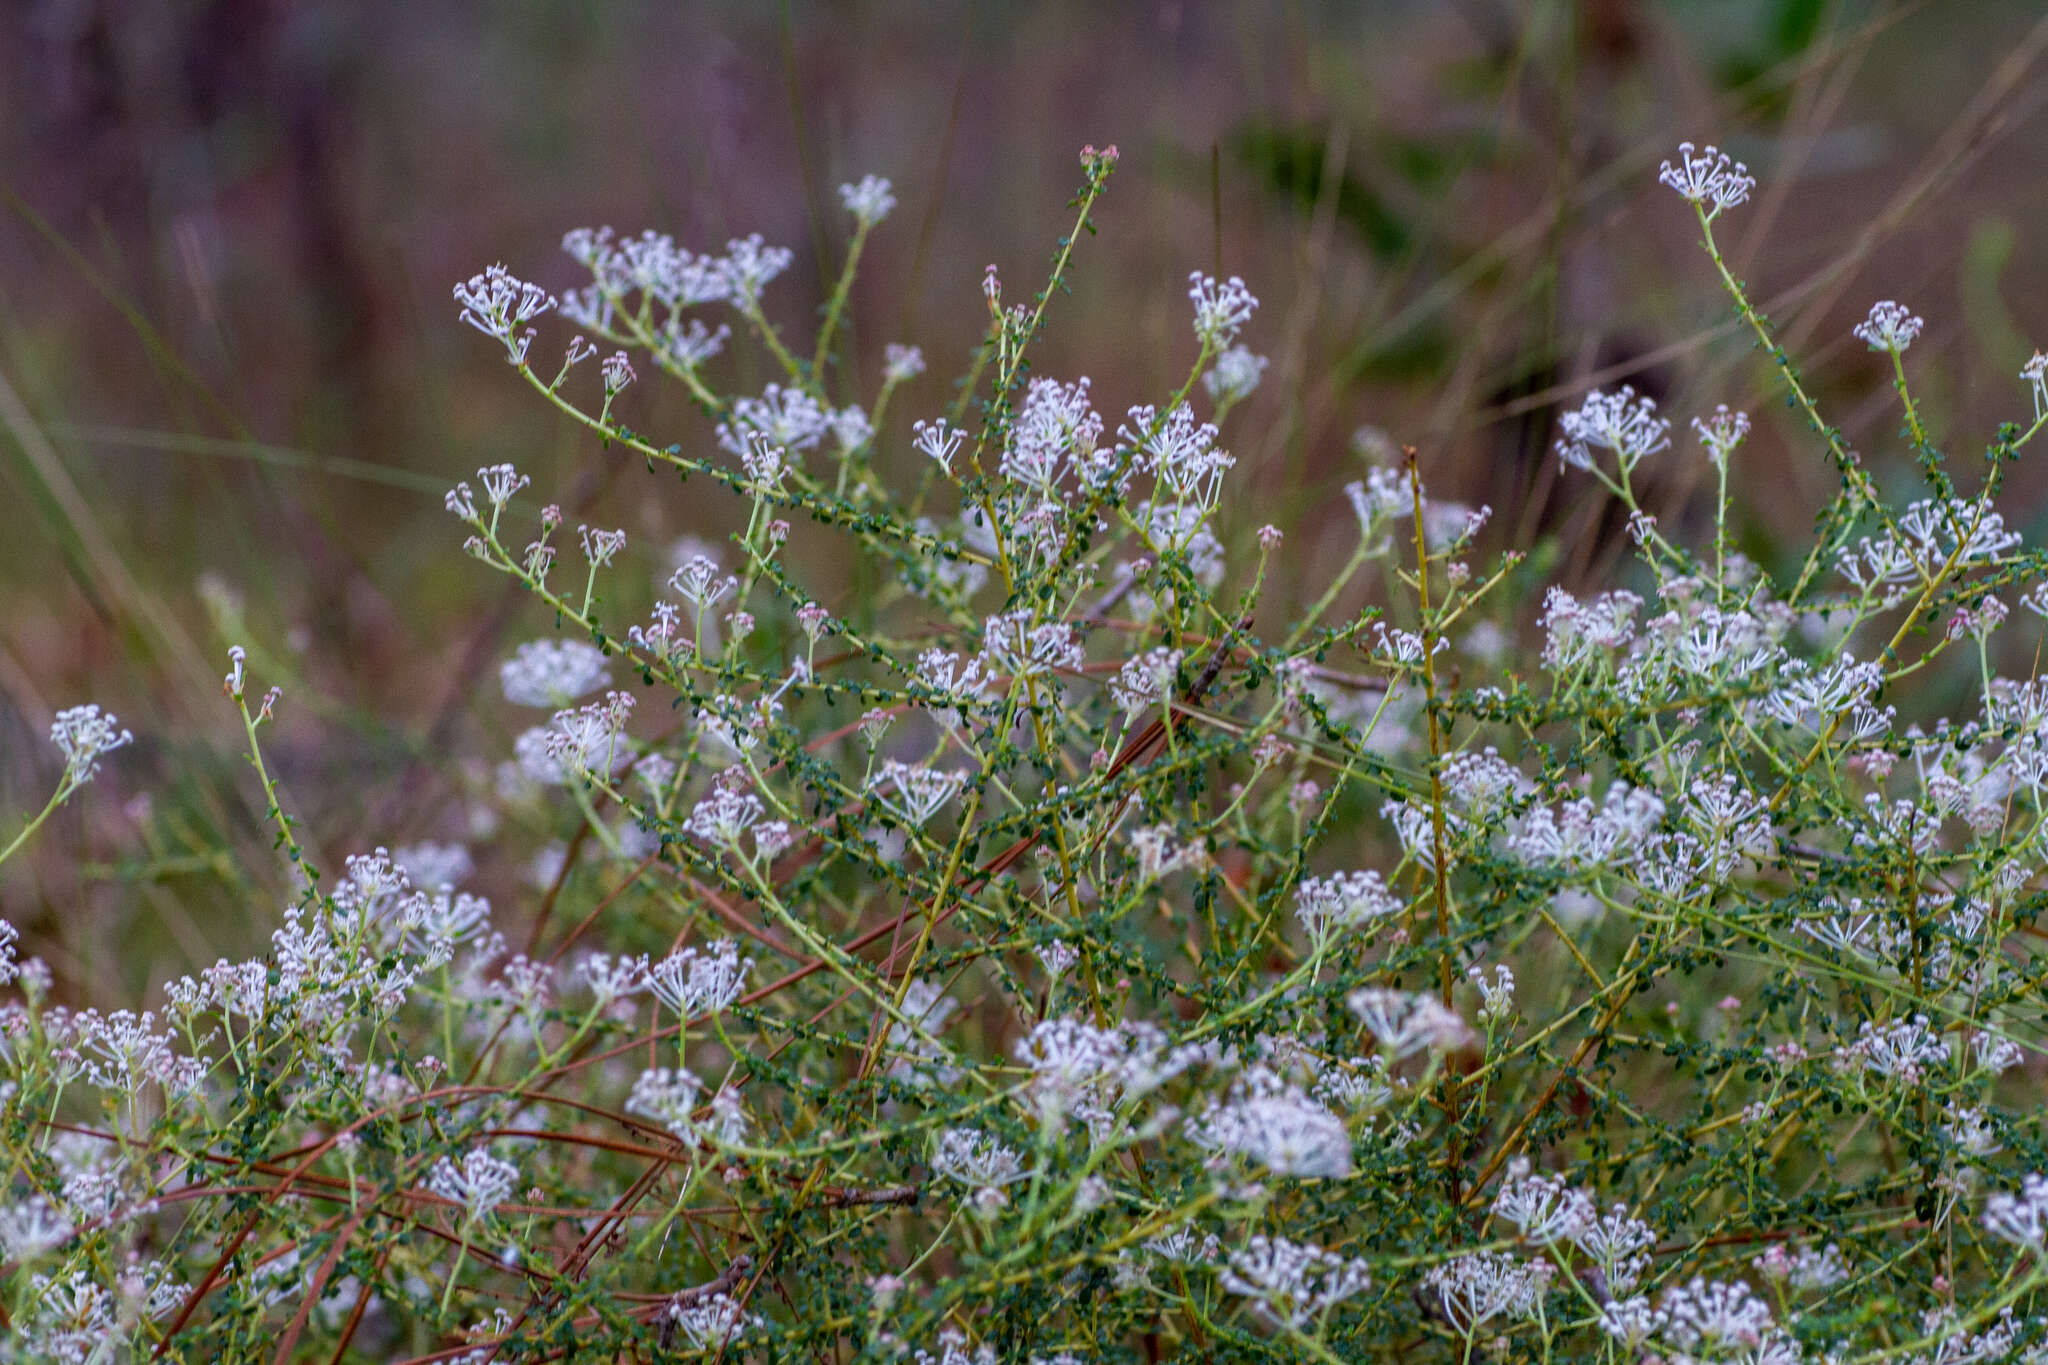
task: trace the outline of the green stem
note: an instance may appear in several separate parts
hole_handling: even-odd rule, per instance
[[[0,853],[0,865],[4,863],[31,838],[75,787],[68,770],[50,799],[42,809]]]

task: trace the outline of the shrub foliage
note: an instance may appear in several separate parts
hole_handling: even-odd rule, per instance
[[[762,298],[791,256],[753,236],[701,256],[657,233],[571,232],[564,247],[589,280],[558,297],[496,266],[455,289],[461,318],[504,349],[514,382],[659,478],[745,509],[729,544],[684,546],[645,616],[612,605],[646,592],[623,532],[568,524],[511,465],[488,466],[447,496],[474,559],[543,603],[554,628],[503,662],[504,702],[539,718],[499,767],[491,800],[513,825],[555,830],[529,901],[503,917],[472,891],[467,849],[427,844],[310,867],[259,742],[277,704],[235,650],[225,684],[301,891],[263,952],[175,982],[143,1013],[64,1009],[0,924],[4,1284],[8,1359],[821,1360],[1977,1361],[2039,1359],[2048,1190],[2040,1117],[2042,784],[2048,780],[2048,681],[1997,672],[2047,602],[2041,560],[1994,510],[2002,475],[2048,419],[2048,358],[2027,364],[2033,412],[1953,464],[1921,422],[1905,363],[1921,320],[1881,302],[1856,334],[1890,364],[1922,490],[1896,499],[1823,416],[1715,246],[1714,224],[1750,193],[1744,167],[1687,145],[1662,176],[1698,220],[1706,259],[1840,486],[1803,553],[1767,570],[1730,544],[1728,466],[1750,420],[1723,407],[1678,434],[1647,397],[1596,390],[1560,423],[1565,475],[1623,503],[1636,554],[1610,591],[1574,596],[1486,538],[1487,513],[1430,496],[1411,451],[1347,488],[1355,547],[1312,602],[1268,591],[1283,532],[1252,527],[1223,433],[1266,367],[1244,342],[1258,303],[1241,280],[1193,276],[1185,379],[1123,411],[1030,363],[1117,160],[1092,150],[1047,279],[1021,304],[989,270],[987,336],[948,400],[933,398],[917,351],[897,346],[863,399],[845,341],[851,280],[893,197],[878,178],[848,186],[845,267],[802,345],[771,321]],[[1712,534],[1667,532],[1636,500],[1643,462],[1705,461],[1717,491]],[[89,705],[57,718],[64,780],[10,854],[130,736]],[[684,389],[716,439],[675,445],[629,424],[642,384]],[[759,393],[727,391],[728,348],[746,344],[777,377]],[[542,363],[537,332],[569,323],[566,359]]]

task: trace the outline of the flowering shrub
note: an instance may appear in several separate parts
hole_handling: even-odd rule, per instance
[[[1955,473],[1915,407],[1905,362],[1922,320],[1885,301],[1855,333],[1890,364],[1926,496],[1895,502],[1818,410],[1715,246],[1714,224],[1753,188],[1745,167],[1688,145],[1662,175],[1695,214],[1710,264],[1842,483],[1803,555],[1775,576],[1731,548],[1726,470],[1750,420],[1725,408],[1693,419],[1694,455],[1648,397],[1595,391],[1561,421],[1562,466],[1623,502],[1638,555],[1623,584],[1587,597],[1532,582],[1521,555],[1474,548],[1488,515],[1429,496],[1412,455],[1350,486],[1357,547],[1315,603],[1268,600],[1278,530],[1233,527],[1223,426],[1263,376],[1247,286],[1196,274],[1184,380],[1118,413],[1087,381],[1037,374],[1029,359],[1117,158],[1094,150],[1045,287],[1016,304],[990,268],[987,337],[949,405],[911,398],[924,358],[897,346],[863,403],[838,360],[852,277],[894,196],[876,177],[843,188],[852,236],[814,339],[799,350],[763,307],[791,253],[750,236],[704,256],[655,233],[571,232],[564,246],[590,280],[557,296],[496,266],[455,289],[461,318],[503,347],[515,382],[616,448],[747,510],[728,548],[688,547],[643,619],[621,619],[627,537],[527,503],[528,477],[499,464],[447,495],[471,556],[544,603],[556,628],[503,662],[503,700],[541,715],[501,765],[499,798],[575,832],[541,857],[535,901],[506,913],[468,890],[469,849],[425,844],[308,867],[258,742],[279,697],[254,702],[239,649],[225,683],[300,886],[265,951],[175,982],[145,1013],[66,1009],[0,925],[4,1281],[8,1359],[745,1360],[1275,1359],[1946,1362],[2048,1359],[2048,1179],[2038,1096],[2048,679],[2000,674],[2010,605],[2048,616],[2044,565],[1994,507],[2003,474],[2048,419],[2048,360],[2027,364],[2033,411]],[[1714,536],[1691,545],[1637,505],[1643,462],[1705,459],[1718,476]],[[705,414],[716,449],[667,444],[629,424],[636,385],[676,382]],[[57,718],[66,801],[130,735],[85,706]],[[804,580],[797,527],[858,556],[855,588]],[[759,394],[724,391],[719,356],[744,337],[778,375]],[[537,323],[573,326],[564,360],[541,364]]]

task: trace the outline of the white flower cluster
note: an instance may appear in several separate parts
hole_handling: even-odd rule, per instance
[[[905,764],[894,759],[886,761],[870,779],[868,784],[882,805],[903,820],[919,828],[929,822],[966,784],[966,775]]]
[[[99,757],[134,742],[133,732],[120,728],[117,719],[94,704],[85,704],[59,712],[53,722],[50,734],[64,760],[63,790],[70,790],[91,780],[99,772]]]
[[[1218,1282],[1225,1291],[1251,1299],[1255,1312],[1270,1322],[1300,1331],[1311,1326],[1334,1306],[1365,1291],[1372,1284],[1368,1264],[1314,1245],[1254,1234],[1245,1247],[1231,1253]]]
[[[1912,314],[1907,307],[1894,301],[1882,301],[1872,306],[1868,318],[1853,329],[1853,333],[1873,351],[1902,354],[1924,328],[1924,319]]]
[[[1603,803],[1596,805],[1590,797],[1567,802],[1554,809],[1539,806],[1522,816],[1504,840],[1505,852],[1530,864],[1574,870],[1605,866],[1631,857],[1643,847],[1665,814],[1665,803],[1653,793],[1619,781],[1611,786]]]
[[[1188,294],[1195,307],[1194,334],[1205,347],[1220,353],[1230,346],[1238,332],[1258,306],[1258,300],[1252,295],[1242,279],[1232,276],[1222,281],[1198,271],[1191,273]]]
[[[562,708],[605,685],[608,680],[605,651],[586,642],[572,639],[533,641],[520,645],[500,667],[501,688],[507,701],[516,705],[540,708]]]
[[[1438,1306],[1455,1331],[1470,1339],[1483,1325],[1503,1316],[1514,1318],[1530,1317],[1536,1310],[1556,1270],[1546,1261],[1523,1261],[1503,1253],[1482,1251],[1462,1254],[1428,1270],[1422,1282],[1434,1296]]]
[[[556,306],[556,298],[537,285],[517,279],[500,263],[454,287],[453,294],[462,321],[504,344],[512,364],[523,364],[533,336],[531,329],[520,333],[520,327]]]
[[[665,1310],[664,1319],[693,1350],[717,1352],[725,1350],[746,1333],[760,1330],[764,1321],[757,1315],[748,1312],[728,1294],[719,1293],[684,1303],[673,1303]]]
[[[1107,1141],[1128,1125],[1131,1107],[1207,1055],[1201,1048],[1171,1047],[1165,1034],[1154,1026],[1134,1021],[1101,1028],[1075,1016],[1042,1020],[1015,1046],[1015,1058],[1032,1072],[1029,1094],[1042,1122],[1059,1125],[1072,1118],[1085,1124],[1095,1142]]]
[[[1354,1171],[1351,1135],[1344,1121],[1298,1087],[1268,1071],[1254,1067],[1235,1080],[1227,1098],[1213,1102],[1205,1112],[1190,1119],[1185,1136],[1202,1148],[1249,1159],[1277,1175],[1306,1179],[1343,1179]]]
[[[1378,871],[1365,870],[1303,879],[1296,888],[1294,913],[1314,944],[1324,946],[1342,930],[1395,914],[1402,907],[1401,899],[1388,889]]]
[[[1110,683],[1110,692],[1117,706],[1128,715],[1159,704],[1171,696],[1184,658],[1183,652],[1161,646],[1126,661]]]
[[[443,1158],[438,1160],[428,1176],[427,1187],[431,1193],[461,1207],[468,1222],[475,1222],[487,1217],[510,1198],[519,1176],[518,1168],[511,1163],[496,1157],[485,1148],[476,1148],[468,1152],[459,1163]]]
[[[1461,1049],[1473,1042],[1473,1031],[1460,1015],[1433,996],[1383,988],[1368,988],[1350,993],[1345,1002],[1392,1059],[1399,1060],[1422,1053],[1441,1054]]]
[[[759,233],[728,241],[725,256],[694,253],[677,245],[672,236],[650,231],[619,239],[610,227],[574,229],[563,237],[563,251],[591,273],[594,283],[584,290],[573,291],[562,300],[563,315],[594,332],[608,329],[616,315],[628,311],[627,300],[635,292],[667,309],[672,323],[680,309],[727,300],[743,310],[757,309],[763,288],[787,269],[795,257],[788,248],[766,246]],[[872,192],[860,201],[871,207],[879,202]],[[887,198],[887,181],[878,182],[880,198]]]
[[[625,1105],[625,1111],[652,1119],[687,1144],[727,1150],[744,1142],[751,1126],[736,1089],[722,1088],[712,1096],[701,1118],[696,1111],[703,1084],[692,1072],[659,1068],[644,1071],[636,1081]]]
[[[754,965],[752,958],[742,958],[734,940],[720,939],[702,948],[684,948],[671,953],[648,970],[648,989],[674,1013],[686,1022],[720,1013],[729,1007],[741,994]]]
[[[1745,203],[1756,182],[1743,163],[1737,162],[1711,145],[1697,151],[1691,142],[1680,142],[1678,164],[1666,160],[1660,164],[1660,181],[1697,206],[1710,219],[1726,209]]]
[[[1595,468],[1594,449],[1613,451],[1624,476],[1630,475],[1643,458],[1669,448],[1670,421],[1657,416],[1653,399],[1637,396],[1633,388],[1625,386],[1613,394],[1592,390],[1577,410],[1563,414],[1561,421],[1564,436],[1556,447],[1565,466],[1591,470]]]
[[[1017,1152],[986,1132],[958,1127],[944,1130],[938,1136],[931,1160],[933,1168],[938,1174],[972,1189],[977,1204],[985,1210],[1000,1206],[1007,1198],[1002,1192],[1004,1188],[1029,1178],[1030,1172]]]
[[[839,192],[843,204],[863,228],[869,228],[882,221],[896,205],[890,180],[869,173],[858,182],[840,185]]]

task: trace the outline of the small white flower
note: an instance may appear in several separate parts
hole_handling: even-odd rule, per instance
[[[1642,1347],[1656,1332],[1663,1319],[1647,1296],[1615,1301],[1603,1306],[1600,1317],[1600,1329],[1609,1337],[1621,1343],[1626,1350],[1633,1352]]]
[[[926,363],[922,352],[918,347],[891,343],[884,348],[884,375],[887,382],[893,384],[906,382],[925,371]]]
[[[944,1130],[938,1137],[932,1158],[932,1167],[939,1174],[976,1190],[997,1189],[1026,1179],[1029,1175],[1018,1153],[990,1135],[978,1130],[957,1127]]]
[[[723,323],[713,330],[697,317],[686,320],[671,319],[663,329],[661,353],[682,370],[694,371],[722,352],[731,335],[731,328]]]
[[[746,1312],[738,1302],[723,1292],[687,1303],[679,1301],[671,1304],[663,1315],[695,1352],[722,1352],[747,1331],[758,1330],[763,1321],[757,1316]]]
[[[892,1021],[883,1048],[891,1057],[889,1075],[919,1086],[934,1082],[949,1086],[961,1073],[948,1063],[948,1047],[937,1037],[959,1007],[936,982],[921,979],[912,981],[901,1003],[900,1018]]]
[[[614,395],[630,385],[637,378],[627,351],[618,351],[606,359],[601,366],[604,387],[607,395]]]
[[[717,427],[717,438],[722,448],[743,459],[754,453],[755,444],[763,441],[770,447],[800,452],[816,448],[831,426],[831,412],[802,389],[769,383],[759,398],[741,397],[732,404],[732,420]]]
[[[536,640],[520,645],[500,669],[501,686],[506,700],[516,705],[544,708],[560,708],[604,685],[608,680],[605,652],[581,639]]]
[[[1270,1322],[1300,1330],[1311,1325],[1337,1304],[1366,1290],[1371,1284],[1368,1264],[1310,1244],[1254,1235],[1245,1247],[1232,1253],[1218,1282],[1225,1291],[1252,1299],[1255,1313]]]
[[[590,990],[599,1009],[603,1009],[619,999],[628,998],[648,989],[648,960],[645,955],[612,957],[602,953],[589,953],[579,960],[576,971],[581,980]]]
[[[1780,1242],[1753,1259],[1752,1263],[1765,1278],[1785,1283],[1795,1289],[1812,1291],[1829,1288],[1846,1280],[1851,1273],[1839,1246],[1831,1243],[1819,1248],[1802,1246],[1790,1249]]]
[[[653,1119],[686,1143],[728,1148],[745,1141],[749,1123],[736,1091],[722,1088],[710,1101],[706,1118],[699,1120],[695,1113],[702,1086],[697,1077],[688,1072],[657,1068],[640,1074],[624,1107],[626,1111]]]
[[[1561,1176],[1546,1176],[1534,1172],[1527,1157],[1518,1157],[1511,1161],[1493,1205],[1493,1214],[1515,1225],[1529,1241],[1545,1246],[1566,1239],[1575,1240],[1586,1225],[1596,1219],[1591,1196],[1574,1188]]]
[[[27,1199],[0,1207],[0,1249],[8,1260],[18,1262],[28,1261],[63,1245],[74,1233],[74,1226],[52,1202],[40,1195],[32,1195]]]
[[[1993,1194],[1986,1200],[1982,1221],[1987,1231],[2001,1240],[2030,1251],[2039,1256],[2048,1250],[2044,1243],[2048,1241],[2048,1178],[2039,1173],[2024,1176],[2019,1194]]]
[[[1352,992],[1345,1003],[1396,1060],[1425,1051],[1440,1053],[1456,1050],[1472,1041],[1472,1031],[1465,1021],[1433,996],[1381,988],[1367,988]]]
[[[1190,274],[1189,296],[1195,308],[1194,330],[1198,340],[1215,351],[1221,351],[1230,346],[1239,330],[1258,306],[1258,300],[1252,295],[1242,279],[1233,276],[1221,282],[1198,271]]]
[[[942,418],[930,423],[920,420],[913,424],[913,447],[935,461],[944,473],[950,474],[952,461],[966,435],[963,429],[949,426],[946,420]]]
[[[1468,977],[1478,989],[1482,995],[1481,1018],[1490,1022],[1498,1022],[1506,1019],[1512,1014],[1514,1006],[1515,976],[1507,964],[1495,964],[1493,977],[1489,979],[1478,965],[1468,968]]]
[[[1882,301],[1873,305],[1867,319],[1852,329],[1855,336],[1864,341],[1872,351],[1902,354],[1924,328],[1924,319],[1912,314],[1907,307],[1894,301]]]
[[[1598,390],[1589,392],[1578,409],[1564,414],[1559,421],[1565,437],[1555,445],[1565,466],[1592,469],[1592,448],[1613,450],[1624,473],[1632,472],[1643,457],[1668,449],[1670,421],[1656,416],[1654,399],[1638,397],[1632,387],[1626,386],[1611,394]]]
[[[429,1175],[427,1185],[433,1194],[463,1207],[468,1223],[482,1219],[510,1198],[518,1177],[518,1169],[511,1163],[493,1156],[486,1148],[474,1148],[458,1164],[445,1157],[439,1159]]]
[[[1734,162],[1711,144],[1696,154],[1693,143],[1683,141],[1679,146],[1679,163],[1675,166],[1667,160],[1661,164],[1659,179],[1690,202],[1701,205],[1712,204],[1706,215],[1711,218],[1728,208],[1743,204],[1756,183],[1743,163]]]
[[[795,256],[789,248],[765,246],[761,234],[755,233],[746,238],[727,241],[727,255],[718,264],[724,290],[743,309],[758,308],[761,291],[770,282],[788,268]]]
[[[1296,1087],[1261,1069],[1254,1069],[1234,1084],[1231,1097],[1188,1122],[1187,1136],[1199,1146],[1246,1157],[1278,1175],[1307,1179],[1343,1179],[1354,1173],[1351,1136],[1342,1119]]]
[[[1115,704],[1128,715],[1158,704],[1171,693],[1184,656],[1182,651],[1158,647],[1128,660],[1108,685]]]
[[[838,191],[844,205],[863,228],[871,227],[883,220],[896,205],[890,180],[869,173],[856,183],[842,184]]]
[[[685,948],[671,954],[649,969],[648,988],[666,1006],[686,1020],[719,1013],[738,998],[754,965],[752,958],[742,958],[733,939],[717,940],[703,948]]]
[[[872,439],[874,432],[873,426],[863,409],[855,404],[834,412],[828,420],[828,425],[842,453],[850,453],[855,451]]]
[[[501,508],[520,490],[530,485],[532,479],[519,473],[515,466],[509,463],[479,468],[477,472],[492,508]]]
[[[1710,1282],[1698,1277],[1686,1284],[1666,1291],[1660,1305],[1660,1337],[1690,1357],[1724,1360],[1731,1353],[1765,1346],[1779,1337],[1769,1306],[1742,1282]],[[1744,1359],[1797,1359],[1756,1355]]]
[[[984,622],[984,651],[990,666],[1019,680],[1040,676],[1050,671],[1080,669],[1086,655],[1073,627],[1060,622],[1049,622],[1033,626],[1029,610],[1019,610],[987,618]]]
[[[1725,471],[1730,454],[1748,435],[1751,424],[1747,413],[1732,410],[1721,404],[1708,419],[1693,418],[1691,424],[1702,446],[1706,448],[1711,463],[1718,469]]]
[[[1139,878],[1142,885],[1148,885],[1177,870],[1200,866],[1206,856],[1200,844],[1179,844],[1173,837],[1175,832],[1171,824],[1137,829],[1127,836],[1127,842],[1137,859]]]
[[[922,827],[961,790],[967,780],[962,774],[909,765],[893,759],[885,762],[868,783],[882,805],[910,824]]]
[[[1650,1253],[1657,1240],[1656,1229],[1632,1216],[1627,1206],[1617,1203],[1603,1216],[1583,1218],[1569,1234],[1571,1241],[1592,1260],[1605,1276],[1609,1290],[1618,1297],[1630,1293],[1650,1267]]]
[[[749,435],[741,460],[748,477],[757,487],[757,491],[772,495],[781,493],[782,480],[790,467],[787,448],[772,443],[765,435],[757,433]]]
[[[738,587],[738,579],[730,574],[721,577],[722,569],[716,561],[701,553],[693,553],[674,573],[669,580],[669,586],[688,600],[701,611],[707,610]]]
[[[1079,959],[1079,952],[1070,943],[1055,939],[1037,947],[1034,952],[1049,977],[1056,981],[1063,978]]]
[[[532,333],[518,335],[519,326],[556,306],[556,299],[540,287],[517,279],[501,265],[494,265],[452,289],[461,320],[505,344],[511,363],[523,363]]]
[[[1268,363],[1267,358],[1253,353],[1243,345],[1233,345],[1221,353],[1203,377],[1204,387],[1212,401],[1220,407],[1239,403],[1258,387]]]
[[[122,729],[113,713],[103,713],[97,704],[85,704],[58,712],[53,722],[49,736],[64,758],[63,781],[68,788],[75,788],[91,780],[99,770],[99,757],[134,742],[132,732]]]
[[[2048,417],[2048,354],[2037,351],[2021,369],[2020,376],[2028,382],[2033,403],[2036,422]]]
[[[1499,1252],[1477,1252],[1458,1256],[1424,1274],[1424,1284],[1435,1293],[1444,1315],[1461,1335],[1471,1336],[1487,1321],[1501,1316],[1522,1317],[1532,1314],[1544,1295],[1555,1269],[1548,1261],[1523,1262]]]
[[[710,792],[696,804],[684,825],[685,832],[705,843],[737,852],[739,837],[762,818],[766,810],[759,797],[731,791],[721,787]]]
[[[1294,913],[1313,943],[1322,946],[1342,930],[1394,914],[1402,906],[1399,898],[1388,889],[1378,871],[1365,870],[1305,878],[1296,889]]]

